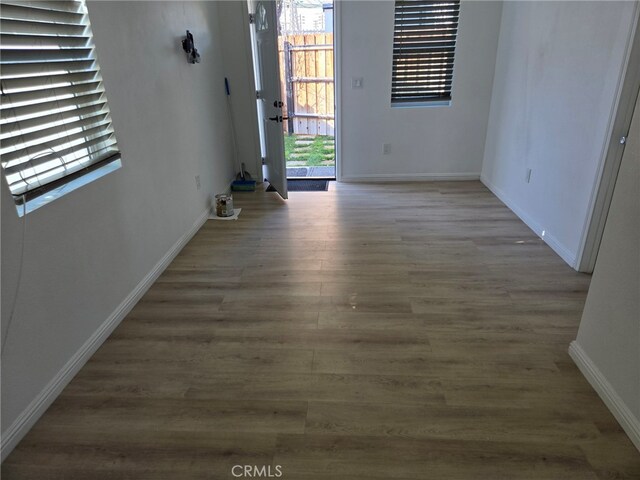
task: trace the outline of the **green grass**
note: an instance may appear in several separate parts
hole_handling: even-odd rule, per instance
[[[285,154],[285,158],[288,160],[292,152],[293,154],[295,144],[296,136],[292,134],[285,134],[284,136]]]
[[[299,166],[322,166],[322,162],[333,159],[334,149],[328,147],[333,146],[334,136],[301,137],[307,139],[312,139],[312,143],[305,146],[295,145],[296,140],[302,138],[295,134],[285,134],[284,138],[285,148],[285,157],[288,162],[305,162]],[[292,158],[291,155],[296,152],[296,157]]]

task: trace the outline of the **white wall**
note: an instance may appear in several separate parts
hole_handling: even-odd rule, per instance
[[[181,237],[191,229],[208,207],[210,194],[226,190],[233,175],[224,89],[224,77],[216,2],[165,2],[161,4],[142,2],[90,2],[89,10],[117,138],[122,152],[123,168],[61,198],[27,216],[24,269],[16,311],[2,359],[2,416],[3,440],[12,446],[19,437],[33,419],[21,415],[49,384],[115,310]],[[2,186],[2,333],[7,336],[7,322],[17,281],[21,226],[5,182]],[[187,28],[193,32],[203,63],[190,66],[179,43]],[[196,191],[194,176],[200,174],[202,190]]]
[[[546,242],[571,265],[575,263],[587,217],[590,200],[608,134],[609,124],[620,82],[634,17],[635,2],[586,1],[582,2],[518,2],[504,3],[485,153],[481,179],[540,236],[544,229]],[[532,169],[530,183],[525,183],[526,168]]]
[[[341,126],[341,171],[343,180],[366,179],[429,179],[443,177],[478,178],[481,170],[500,22],[501,2],[462,2],[460,16],[459,36],[457,41],[451,106],[402,108],[391,107],[390,101],[394,11],[394,1],[344,1],[340,7],[340,79],[342,91]],[[352,89],[351,82],[353,77],[363,77],[363,89]],[[391,143],[391,153],[383,156],[383,143]]]
[[[260,149],[255,91],[256,91],[251,54],[251,43],[247,2],[235,0],[229,1],[217,1],[220,21],[220,34],[224,41],[223,56],[225,68],[225,74],[229,80],[231,93],[231,108],[235,129],[238,158],[236,170],[240,170],[240,163],[244,162],[246,168],[255,180],[262,182],[262,162]]]
[[[606,398],[615,399],[610,406],[640,450],[640,195],[640,99],[636,105],[633,122],[616,183],[614,193],[577,338],[571,348],[574,357],[596,389]]]

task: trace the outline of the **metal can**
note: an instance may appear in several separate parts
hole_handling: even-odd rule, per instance
[[[216,211],[216,215],[220,217],[230,217],[234,215],[233,199],[232,195],[222,194],[215,195]]]

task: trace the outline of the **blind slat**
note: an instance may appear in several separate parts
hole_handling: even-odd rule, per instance
[[[22,91],[37,90],[48,88],[52,88],[79,83],[84,83],[92,81],[100,81],[97,70],[88,70],[80,72],[45,77],[21,78],[15,78],[3,80],[2,85],[2,91],[6,94]]]
[[[107,131],[98,137],[87,141],[79,145],[72,145],[62,150],[57,151],[52,149],[51,153],[41,156],[33,158],[33,157],[26,158],[25,161],[12,167],[5,167],[4,169],[6,174],[9,175],[24,171],[24,169],[37,167],[48,163],[57,160],[61,161],[61,158],[71,155],[77,152],[82,152],[88,148],[106,141],[112,136],[113,132],[111,131]]]
[[[395,2],[395,12],[401,13],[404,12],[419,12],[439,9],[452,8],[459,8],[459,2],[455,1],[446,2],[424,1],[410,0],[406,2],[398,1]]]
[[[440,94],[434,94],[429,96],[428,95],[420,96],[410,96],[398,98],[397,101],[400,103],[410,103],[423,102],[425,97],[431,100],[435,100],[442,101],[443,97],[450,100],[451,98],[450,96],[446,97]]]
[[[393,70],[404,70],[408,69],[413,70],[417,69],[432,70],[440,70],[445,69],[452,70],[453,66],[447,57],[440,57],[414,58],[407,57],[403,58],[396,58],[392,66]]]
[[[455,52],[455,45],[447,46],[424,46],[415,47],[404,47],[394,48],[394,54],[404,54],[405,56],[408,54],[437,53],[440,52]]]
[[[29,47],[44,48],[50,47],[52,48],[63,47],[86,47],[91,39],[87,36],[64,36],[42,35],[24,35],[8,33],[0,35],[0,42],[4,48],[17,48],[29,46]]]
[[[16,78],[24,78],[62,74],[80,72],[89,70],[93,67],[94,59],[87,59],[70,62],[31,63],[8,64],[2,66],[1,79]]]
[[[0,111],[0,117],[3,127],[9,123],[20,122],[18,128],[25,126],[25,121],[44,117],[55,114],[59,112],[75,110],[79,108],[102,104],[106,105],[106,100],[102,92],[94,93],[80,97],[61,100],[56,100],[40,104],[22,106],[10,110]]]
[[[91,128],[87,128],[85,131],[68,135],[46,143],[44,148],[43,144],[31,146],[16,152],[15,155],[3,155],[3,164],[8,168],[15,166],[20,170],[28,166],[29,159],[34,158],[52,151],[64,145],[76,145],[81,143],[85,144],[87,140],[90,140],[106,133],[113,133],[112,128],[107,123],[103,123]]]
[[[397,22],[402,22],[407,20],[416,19],[424,21],[431,19],[435,19],[435,21],[446,21],[448,17],[459,12],[459,8],[442,8],[440,9],[416,11],[417,12],[408,11],[396,12],[393,19]]]
[[[429,65],[445,63],[449,67],[453,68],[453,61],[454,57],[453,52],[422,52],[418,54],[415,53],[393,54],[393,65],[402,67],[403,65],[412,63]]]
[[[414,93],[419,94],[433,92],[437,92],[450,87],[452,82],[438,82],[433,84],[425,83],[418,83],[411,86],[406,85],[398,87],[398,86],[392,88],[392,91],[397,94]]]
[[[3,49],[3,53],[0,59],[0,64],[32,63],[39,62],[43,63],[64,61],[83,60],[91,58],[92,48],[80,47],[78,48],[50,49]]]
[[[83,12],[85,11],[81,2],[75,1],[51,0],[27,0],[23,1],[3,0],[3,5],[8,5],[27,6],[34,9],[40,9],[64,12]]]
[[[439,84],[450,83],[453,75],[445,75],[447,76],[435,77],[414,77],[410,78],[412,84],[407,84],[406,78],[401,78],[397,81],[392,82],[392,88],[414,88],[417,86],[428,86],[434,84]]]
[[[118,149],[93,45],[89,22],[84,1],[9,1],[4,1],[0,12],[0,76],[2,100],[0,107],[0,151],[2,155],[2,167],[11,191],[17,202],[21,202],[24,195],[36,196],[47,192],[50,185],[58,185],[65,178],[118,155]]]
[[[446,38],[452,35],[455,36],[456,34],[456,28],[450,28],[448,29],[431,29],[409,30],[394,33],[394,40],[400,41],[403,39],[419,38],[426,37],[437,37]]]
[[[13,123],[6,127],[3,125],[0,131],[0,138],[16,137],[21,135],[35,132],[61,124],[70,123],[78,118],[86,118],[98,115],[108,115],[108,110],[104,110],[105,102],[81,108],[67,110],[44,116],[35,117],[19,122],[19,124]],[[15,130],[8,130],[12,128]]]
[[[394,17],[394,22],[396,26],[412,25],[430,23],[452,21],[454,16],[458,16],[459,10],[457,9],[443,9],[439,10],[435,10],[430,12],[425,12],[412,14],[408,13],[404,14],[396,14]]]
[[[86,26],[79,24],[80,25],[69,24],[36,22],[0,18],[0,31],[3,33],[9,33],[31,35],[47,34],[50,35],[83,36],[86,30]]]
[[[426,100],[430,101],[435,100],[440,100],[445,98],[450,100],[451,96],[446,94],[441,91],[437,91],[435,92],[431,92],[409,93],[404,94],[400,93],[396,94],[396,100],[405,102],[414,101],[412,102]]]
[[[460,0],[444,1],[410,0],[399,0],[395,2],[391,99],[392,103],[424,102],[438,100],[450,100],[453,78],[455,51],[459,20]]]
[[[16,3],[12,4],[3,3],[2,8],[2,18],[23,21],[50,23],[58,23],[75,25],[82,24],[82,18],[84,14],[81,12],[75,12],[55,10],[44,8],[34,8],[27,5],[21,5]]]
[[[444,49],[455,47],[455,38],[444,40],[434,40],[428,37],[424,37],[420,39],[417,38],[397,40],[393,51],[403,51],[422,48],[427,48],[432,50],[440,47]]]
[[[458,22],[442,22],[438,23],[432,22],[416,25],[402,25],[402,29],[398,29],[397,34],[411,34],[418,33],[423,31],[428,33],[429,32],[440,30],[457,30],[458,26]]]
[[[7,137],[0,140],[0,147],[3,151],[2,158],[4,164],[19,158],[19,153],[32,148],[36,148],[45,146],[49,146],[60,139],[64,140],[68,135],[75,135],[74,130],[88,130],[93,128],[98,124],[102,124],[108,120],[104,127],[108,129],[110,120],[107,112],[103,113],[76,121],[73,129],[69,129],[68,125],[64,124],[55,125],[51,127],[34,131],[30,133],[21,135],[18,140],[14,137]],[[30,152],[24,152],[22,155],[28,156]],[[55,139],[45,140],[52,137],[56,137]],[[8,149],[12,151],[4,152]]]
[[[3,95],[3,102],[0,109],[5,110],[25,105],[29,105],[71,98],[103,91],[101,85],[101,81],[95,81],[90,83],[55,88],[8,94]]]
[[[442,84],[427,88],[405,89],[394,89],[392,90],[394,94],[399,96],[406,95],[419,96],[423,95],[436,94],[440,94],[450,88],[450,84]]]
[[[419,14],[430,13],[434,11],[449,10],[459,10],[459,2],[454,1],[450,2],[428,2],[412,1],[407,4],[404,4],[400,2],[396,2],[395,7],[395,15],[407,13]]]

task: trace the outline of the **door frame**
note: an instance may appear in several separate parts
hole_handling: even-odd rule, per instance
[[[333,26],[334,70],[334,125],[335,159],[336,171],[335,169],[336,182],[341,182],[343,177],[342,168],[342,79],[341,75],[342,57],[342,25],[341,21],[342,15],[342,4],[343,0],[334,0],[333,13],[333,17],[334,21]]]
[[[574,268],[580,272],[591,273],[594,269],[605,226],[606,221],[613,195],[613,192],[625,147],[619,143],[621,136],[629,136],[633,112],[640,89],[640,2],[635,2],[634,20],[626,50],[625,66],[621,73],[616,102],[610,117],[608,139],[604,146],[603,151],[589,202],[589,214],[582,233]]]
[[[334,181],[341,181],[341,139],[342,137],[340,128],[341,122],[341,110],[339,107],[341,104],[341,84],[340,80],[341,66],[341,44],[339,43],[341,39],[341,29],[340,24],[341,15],[340,13],[343,0],[333,0],[332,16],[333,18],[333,39],[332,43],[333,51],[333,67],[334,101],[333,109],[334,117],[334,150],[335,172],[334,178],[326,177],[322,177]]]

